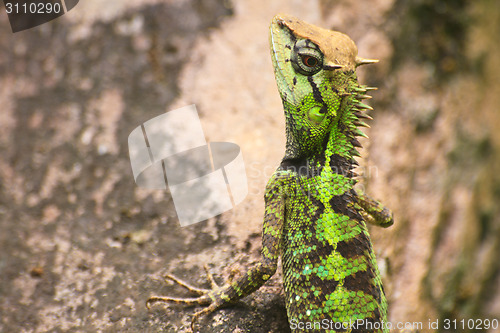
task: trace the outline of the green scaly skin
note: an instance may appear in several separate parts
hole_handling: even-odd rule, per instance
[[[263,228],[261,260],[240,278],[230,284],[208,290],[192,287],[170,275],[165,276],[199,294],[197,298],[188,299],[153,296],[148,300],[147,305],[157,302],[179,302],[209,306],[194,315],[193,322],[199,317],[250,294],[259,288],[275,273],[280,254],[283,262],[283,280],[286,297],[286,306],[290,327],[310,332],[389,332],[385,329],[370,329],[387,320],[387,305],[378,268],[365,222],[385,227],[392,225],[392,212],[356,188],[353,169],[360,145],[356,137],[365,135],[357,128],[365,125],[360,118],[370,118],[362,112],[371,108],[361,102],[370,88],[359,85],[354,71],[357,66],[375,61],[359,58],[355,44],[345,35],[316,27],[289,16],[277,15],[271,23],[271,52],[278,87],[285,111],[287,142],[285,157],[267,184],[265,198],[266,206]]]

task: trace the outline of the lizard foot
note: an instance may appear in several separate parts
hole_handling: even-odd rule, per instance
[[[219,306],[208,294],[220,288],[209,271],[208,266],[204,265],[205,270],[212,289],[207,289],[195,287],[184,281],[170,274],[166,274],[164,277],[165,282],[169,280],[174,282],[191,292],[200,296],[191,298],[183,298],[164,296],[151,296],[146,302],[146,308],[149,310],[154,303],[180,303],[190,305],[207,305],[209,306],[195,313],[194,314],[191,323],[191,331],[194,331],[194,325],[198,318],[202,316],[210,313],[216,310]]]

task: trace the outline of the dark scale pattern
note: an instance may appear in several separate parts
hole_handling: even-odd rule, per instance
[[[320,190],[305,197],[302,191],[291,190],[286,201],[286,224],[284,229],[283,256],[284,281],[290,319],[302,321],[320,322],[324,318],[341,321],[353,316],[355,312],[367,314],[356,319],[370,318],[375,321],[383,320],[375,309],[386,300],[381,298],[382,292],[376,278],[377,272],[369,238],[362,217],[349,207],[350,200],[355,192],[349,191],[323,202]],[[303,188],[309,185],[322,186],[317,180],[298,176],[292,183],[298,187]],[[339,311],[335,311],[338,304],[345,304]],[[371,306],[372,311],[365,311],[367,304]],[[360,294],[366,298],[358,302]],[[328,182],[324,185],[330,187]],[[331,202],[335,203],[334,209]]]

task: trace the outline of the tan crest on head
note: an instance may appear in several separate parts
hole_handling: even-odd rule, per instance
[[[280,24],[284,25],[290,29],[296,36],[308,39],[317,45],[324,54],[324,65],[331,68],[342,68],[342,70],[353,70],[360,65],[376,63],[379,60],[371,59],[365,59],[357,56],[358,50],[354,42],[346,35],[342,33],[322,28],[309,24],[289,15],[283,14],[277,14],[273,20]]]

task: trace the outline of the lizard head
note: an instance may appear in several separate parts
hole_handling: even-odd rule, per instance
[[[356,66],[377,62],[377,60],[364,59],[357,56],[358,51],[354,42],[346,34],[317,27],[290,16],[284,15],[276,15],[272,21],[270,31],[271,55],[277,84],[284,106],[286,119],[287,137],[287,146],[285,158],[292,159],[306,157],[319,151],[335,125],[339,126],[342,121],[343,114],[342,109],[346,107],[345,97],[352,95],[354,87],[358,87],[355,71]]]

